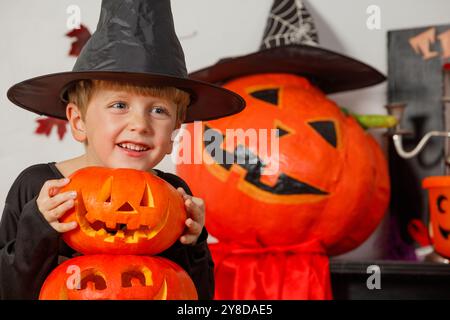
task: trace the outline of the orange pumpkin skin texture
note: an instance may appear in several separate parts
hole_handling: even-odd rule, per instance
[[[70,177],[71,181],[60,192],[71,190],[77,191],[77,198],[74,207],[65,214],[59,221],[64,222],[75,221],[79,224],[77,228],[62,235],[65,242],[75,250],[84,254],[97,254],[101,253],[116,254],[142,254],[151,255],[160,253],[172,245],[182,233],[187,215],[182,197],[169,183],[154,175],[143,171],[131,169],[112,169],[100,167],[87,167],[76,172]]]
[[[186,128],[190,134],[194,154],[192,159],[209,159],[201,164],[177,164],[177,174],[188,182],[194,194],[205,200],[206,212],[206,226],[209,232],[220,241],[231,242],[251,247],[296,244],[313,239],[319,239],[330,256],[343,253],[358,246],[373,232],[385,213],[389,200],[390,188],[387,164],[383,154],[376,141],[358,125],[354,119],[345,115],[334,102],[330,100],[305,78],[289,74],[264,74],[242,77],[229,82],[223,86],[241,95],[247,101],[247,107],[240,113],[233,116],[203,123],[203,129],[210,128],[221,131],[225,138],[221,147],[223,151],[233,155],[235,145],[227,141],[226,129],[279,129],[279,167],[276,174],[266,175],[236,163],[230,166],[220,165],[210,160],[215,157],[206,150],[201,135],[194,136],[194,127],[191,123]],[[249,145],[246,140],[246,148],[259,157],[261,148],[259,144]],[[270,142],[267,148],[270,155]]]
[[[198,300],[196,289],[191,279],[185,271],[179,266],[167,259],[159,257],[116,255],[90,255],[69,259],[61,264],[50,273],[41,288],[39,299],[44,300],[166,300]]]

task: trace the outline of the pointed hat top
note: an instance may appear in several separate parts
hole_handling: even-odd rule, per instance
[[[301,0],[276,0],[273,5],[270,11],[260,50],[293,44],[302,44],[316,46],[319,44],[318,36],[312,16],[309,13]]]
[[[212,84],[194,80],[188,78],[183,51],[175,32],[170,0],[103,0],[97,29],[83,48],[71,72],[65,72],[46,75],[26,80],[11,87],[7,94],[11,101],[21,107],[34,112],[62,119],[66,118],[65,111],[67,102],[65,95],[69,87],[79,80],[97,79],[101,80],[120,81],[146,86],[169,86],[176,87],[189,93],[191,97],[191,102],[187,110],[186,122],[214,119],[240,112],[245,106],[244,100],[235,93]]]
[[[259,51],[243,56],[221,59],[216,64],[194,72],[190,74],[191,78],[218,84],[222,84],[233,79],[253,74],[270,73],[287,73],[296,74],[307,78],[326,93],[331,93],[357,89],[377,84],[385,80],[385,76],[370,66],[360,61],[320,47],[317,32],[312,18],[301,0],[274,0],[268,19]]]

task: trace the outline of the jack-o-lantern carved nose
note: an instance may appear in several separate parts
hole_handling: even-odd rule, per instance
[[[126,202],[116,211],[119,212],[134,212],[135,210],[132,205],[128,202]]]

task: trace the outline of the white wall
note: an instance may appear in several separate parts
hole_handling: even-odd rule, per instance
[[[0,136],[2,140],[0,151],[0,209],[4,204],[4,200],[11,184],[21,170],[32,164],[66,159],[80,154],[83,148],[72,140],[70,134],[61,142],[54,132],[48,137],[33,134],[38,116],[14,106],[6,98],[6,91],[11,85],[28,78],[49,73],[71,70],[75,60],[67,55],[71,40],[63,35],[66,33],[67,7],[73,4],[80,6],[82,23],[95,30],[100,9],[100,0],[44,0],[40,1],[17,0],[0,2]],[[449,23],[450,0],[310,0],[305,2],[316,22],[322,46],[359,59],[373,66],[382,72],[387,73],[387,47],[386,32],[390,30]],[[193,71],[214,63],[220,58],[250,53],[256,50],[259,46],[272,0],[172,0],[176,29],[185,51],[188,70]],[[386,100],[386,83],[371,88],[331,95],[331,98],[355,111],[370,113],[383,113]],[[381,29],[370,31],[366,26],[366,8],[372,4],[381,7]],[[168,158],[157,167],[167,171],[173,171],[174,167]],[[365,245],[364,254],[374,256],[372,249],[376,236]],[[194,37],[188,36],[196,32]]]

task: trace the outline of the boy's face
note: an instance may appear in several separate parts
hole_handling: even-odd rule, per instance
[[[150,96],[144,96],[129,92],[106,89],[97,89],[88,103],[84,121],[80,120],[85,132],[85,139],[87,140],[86,153],[89,165],[104,166],[113,168],[122,167],[131,168],[148,171],[160,162],[172,149],[171,136],[176,124],[177,107],[174,102],[161,98]]]

